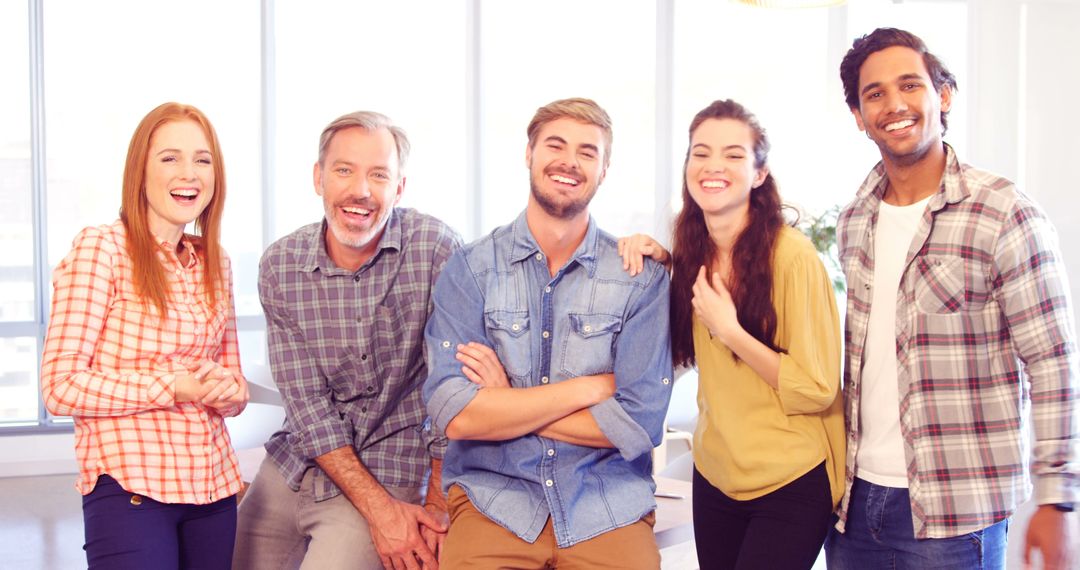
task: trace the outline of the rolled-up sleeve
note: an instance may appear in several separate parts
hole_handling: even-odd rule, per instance
[[[614,397],[589,408],[602,432],[617,449],[623,458],[630,461],[649,452],[662,441],[664,418],[670,401],[673,374],[670,345],[669,310],[669,278],[661,265],[650,262],[649,278],[644,289],[631,303],[620,333],[615,342],[614,372],[616,381],[616,392]]]
[[[288,443],[296,455],[306,459],[312,459],[339,448],[352,445],[352,426],[333,406],[330,386],[322,375],[317,361],[308,351],[300,328],[291,314],[290,303],[279,284],[272,259],[264,258],[260,264],[259,291],[266,318],[270,365],[274,380],[282,396],[290,428]]]
[[[425,330],[426,353],[428,364],[428,376],[423,389],[423,397],[436,434],[444,434],[447,426],[474,398],[479,388],[461,374],[461,363],[456,359],[457,345],[472,342],[487,343],[483,315],[483,296],[469,268],[463,252],[459,249],[448,261],[436,283],[432,297],[433,310]]]

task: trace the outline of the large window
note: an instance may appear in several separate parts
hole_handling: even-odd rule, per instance
[[[613,25],[613,4],[600,1],[559,0],[539,3],[484,2],[480,35],[483,121],[482,186],[482,232],[510,222],[525,206],[529,190],[529,177],[525,162],[526,128],[537,108],[558,98],[590,97],[607,110],[613,121],[613,148],[610,167],[590,209],[603,229],[620,234],[651,230],[653,221],[655,142],[655,6],[653,2],[623,2],[618,5],[618,25]]]
[[[4,77],[4,88],[0,90],[0,423],[36,423],[39,414],[37,391],[37,328],[35,316],[34,227],[33,223],[30,100],[28,13],[26,2],[0,2],[0,77]]]
[[[257,297],[255,266],[262,249],[259,217],[250,215],[261,208],[259,165],[260,141],[260,92],[259,11],[257,3],[190,0],[180,5],[133,1],[99,2],[45,2],[44,7],[47,192],[48,261],[51,268],[67,254],[76,233],[85,226],[110,223],[118,217],[123,170],[129,139],[143,115],[168,100],[195,105],[211,119],[220,140],[226,171],[228,195],[222,226],[222,240],[233,262],[238,314],[260,314]],[[109,18],[99,17],[103,10],[108,12]]]
[[[458,229],[465,226],[467,216],[465,132],[466,52],[464,3],[435,0],[388,2],[336,0],[313,3],[277,2],[275,18],[275,78],[276,90],[274,166],[275,236],[284,236],[299,227],[322,219],[322,200],[315,194],[312,176],[321,130],[336,117],[357,110],[377,111],[389,116],[408,133],[412,150],[406,170],[407,181],[401,204],[434,214]]]
[[[268,243],[322,217],[322,205],[311,184],[320,130],[335,117],[361,108],[383,112],[407,129],[413,144],[403,204],[440,216],[469,240],[511,220],[526,204],[525,127],[537,107],[561,97],[589,96],[609,111],[615,124],[611,168],[590,209],[602,227],[618,235],[666,227],[678,205],[688,125],[694,113],[716,98],[735,98],[757,114],[774,142],[771,161],[785,198],[815,212],[848,201],[879,154],[857,130],[843,99],[837,65],[854,38],[884,24],[913,30],[946,62],[961,82],[946,138],[962,153],[995,131],[986,119],[977,138],[970,127],[971,101],[991,98],[970,82],[988,79],[969,72],[969,47],[980,44],[986,13],[1002,10],[990,2],[857,0],[840,7],[797,10],[761,9],[715,0],[408,0],[321,0],[317,2],[193,0],[170,4],[132,0],[0,2],[0,344],[0,425],[48,423],[40,410],[37,375],[50,291],[49,274],[81,227],[114,221],[120,202],[120,182],[128,140],[141,116],[168,99],[196,104],[213,120],[223,145],[229,188],[223,236],[233,264],[244,361],[265,363],[265,343],[256,288],[257,260]],[[1080,16],[1051,2],[1013,2],[1040,6],[1029,17],[1000,24],[1018,30],[1008,45],[1033,46],[1021,65],[1036,66],[1053,57],[1053,47],[1038,35],[1053,23],[1066,30]],[[1057,144],[1056,120],[1047,111],[1023,133],[1027,149],[1072,148]],[[1078,78],[1074,67],[1055,65],[1038,77],[1041,90],[1057,75]],[[1042,153],[1027,157],[1034,177],[1050,170]],[[1024,90],[1029,101],[1054,103],[1046,93]],[[30,47],[43,46],[40,59]]]

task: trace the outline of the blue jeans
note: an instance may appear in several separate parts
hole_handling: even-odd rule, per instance
[[[130,570],[140,569],[170,570],[183,569],[226,570],[230,569],[236,526],[236,497],[229,497],[206,505],[166,504],[125,491],[111,476],[101,475],[91,493],[83,497],[83,510],[86,542],[85,547],[89,569]]]
[[[852,488],[844,534],[831,528],[825,543],[828,570],[903,569],[919,570],[928,569],[1001,570],[1005,568],[1008,519],[968,534],[942,539],[915,539],[908,489],[879,486],[857,478]]]

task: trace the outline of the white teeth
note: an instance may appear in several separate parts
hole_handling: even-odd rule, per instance
[[[179,189],[171,191],[171,195],[182,197],[194,197],[198,195],[198,191],[193,189]]]
[[[909,119],[886,125],[885,129],[888,133],[896,130],[902,129],[915,124],[916,123],[912,120]]]
[[[347,207],[342,207],[343,210],[348,213],[360,215],[367,215],[371,213],[371,210],[361,209],[363,208]]]
[[[728,184],[723,181],[705,181],[701,183],[703,188],[720,189],[726,188]]]
[[[573,185],[577,185],[578,183],[576,180],[566,177],[558,175],[551,175],[550,177],[557,182]]]

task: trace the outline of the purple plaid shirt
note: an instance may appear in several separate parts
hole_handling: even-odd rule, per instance
[[[365,466],[383,486],[419,487],[432,457],[441,458],[446,444],[424,429],[426,415],[420,391],[426,377],[423,330],[432,309],[431,290],[448,257],[462,244],[458,235],[443,222],[408,208],[395,208],[380,240],[377,253],[355,273],[338,267],[327,255],[324,242],[325,222],[305,226],[271,245],[260,261],[259,293],[266,314],[270,365],[286,409],[285,425],[265,444],[268,454],[292,488],[298,491],[305,470],[315,468],[313,482],[316,501],[331,498],[342,492],[314,462],[315,457],[351,444]]]
[[[1080,424],[1076,402],[1078,386],[1077,345],[1067,282],[1056,232],[1041,210],[1008,180],[960,163],[947,144],[947,163],[939,192],[932,196],[909,250],[897,295],[896,338],[901,425],[916,538],[946,538],[976,531],[1010,516],[1032,491],[1027,466],[1031,456],[1038,503],[1080,502]],[[844,529],[860,434],[860,384],[873,284],[875,223],[887,180],[880,162],[867,178],[854,201],[840,214],[839,252],[848,282],[845,383],[848,442],[846,493],[840,507],[838,529]],[[1029,435],[1029,422],[1034,426],[1034,448]]]

